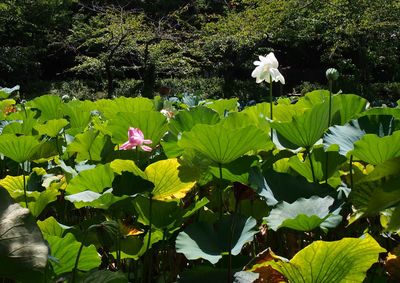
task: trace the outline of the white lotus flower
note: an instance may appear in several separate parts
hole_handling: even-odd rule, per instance
[[[254,65],[258,66],[254,69],[254,70],[251,75],[254,78],[256,78],[256,83],[260,83],[263,81],[270,82],[270,78],[272,78],[272,81],[278,82],[279,81],[283,84],[285,84],[285,80],[283,76],[279,71],[278,68],[279,64],[274,54],[275,53],[270,52],[267,56],[259,56],[259,61],[254,61]]]

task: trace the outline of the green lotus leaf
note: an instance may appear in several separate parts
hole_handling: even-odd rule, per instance
[[[365,115],[342,126],[331,126],[323,138],[324,144],[326,148],[334,144],[339,145],[339,153],[344,156],[347,156],[348,152],[354,149],[354,143],[362,138],[366,134],[374,134],[380,137],[387,136],[392,134],[394,129],[398,123],[392,116],[388,115]]]
[[[72,179],[68,185],[66,190],[69,195],[76,194],[87,190],[92,191],[96,193],[103,193],[104,189],[112,187],[112,182],[114,178],[114,173],[109,164],[104,165],[99,165],[92,169],[81,171],[77,176]]]
[[[395,232],[396,233],[400,232],[400,204],[393,208],[391,212],[390,217],[388,224],[386,228],[387,231]]]
[[[179,233],[176,239],[176,248],[177,252],[182,253],[190,260],[202,258],[207,260],[213,264],[217,263],[222,258],[222,254],[229,252],[229,240],[231,236],[232,218],[227,216],[213,224],[202,222],[197,222],[192,224],[185,228],[185,230]],[[255,219],[251,218],[246,218],[238,215],[235,219],[235,224],[232,238],[231,255],[238,255],[246,242],[251,241],[253,237],[257,232],[255,229],[257,223]]]
[[[290,282],[298,283],[343,282],[361,282],[365,279],[367,270],[371,267],[371,265],[378,261],[379,253],[386,252],[371,236],[367,235],[362,238],[344,238],[338,241],[328,242],[320,241],[316,241],[300,251],[288,262],[276,262],[272,261],[268,262],[272,267],[283,274]]]
[[[214,111],[210,109],[203,106],[199,106],[191,109],[179,111],[169,123],[169,131],[177,136],[181,133],[186,131],[190,131],[195,125],[200,124],[205,124],[212,125],[218,123],[220,119],[219,115]]]
[[[330,208],[335,200],[332,197],[328,196],[321,198],[317,196],[313,196],[309,199],[301,198],[292,203],[282,202],[272,209],[268,217],[264,218],[267,222],[268,227],[276,232],[280,228],[285,227],[300,231],[310,231],[318,227],[325,229],[324,222],[326,220],[331,216]],[[336,220],[341,221],[341,216]]]
[[[58,190],[53,189],[49,188],[41,192],[28,190],[27,195],[28,207],[33,216],[38,217],[40,214],[48,204],[56,200],[59,194]],[[23,176],[6,176],[4,179],[0,180],[0,185],[6,189],[12,198],[22,206],[25,207],[24,186],[23,180]],[[26,177],[27,188],[28,187],[29,177]]]
[[[176,157],[182,155],[183,150],[177,145],[178,139],[182,132],[189,131],[197,124],[207,124],[212,125],[218,123],[220,119],[218,114],[214,111],[210,109],[203,106],[199,106],[194,108],[190,108],[186,110],[179,111],[170,121],[169,125],[169,133],[163,139],[161,143],[166,154],[170,158]]]
[[[32,135],[34,126],[38,123],[36,116],[37,114],[36,112],[30,109],[26,109],[25,111],[21,111],[13,113],[7,116],[7,120],[11,122],[11,123],[5,126],[2,132],[4,134],[30,135]]]
[[[5,99],[9,97],[12,93],[19,90],[21,86],[17,85],[11,88],[0,88],[0,99]]]
[[[188,191],[192,189],[196,182],[197,175],[189,168],[184,166],[180,165],[177,159],[168,159],[164,160],[161,160],[151,164],[145,169],[146,179],[154,184],[154,188],[152,194],[154,199],[163,200],[180,199],[184,197]]]
[[[34,129],[38,131],[39,135],[45,135],[50,137],[54,137],[58,136],[61,130],[67,125],[68,125],[68,121],[64,119],[52,119],[54,120],[49,120],[44,124],[38,124],[34,126]]]
[[[39,220],[37,223],[43,235],[46,235],[57,236],[61,238],[64,236],[66,232],[72,228],[69,226],[64,225],[58,222],[55,218],[51,216],[42,221]]]
[[[310,109],[317,105],[329,100],[329,91],[320,89],[321,90],[315,90],[307,93],[302,97],[300,97],[296,104],[295,103],[294,107],[302,109]]]
[[[360,128],[357,120],[354,120],[349,123],[342,126],[334,126],[330,127],[326,134],[325,134],[323,138],[324,146],[327,148],[336,143],[339,147],[339,153],[344,156],[348,156],[346,154],[354,149],[354,142],[355,142],[361,139],[361,137],[365,135],[365,131]]]
[[[364,112],[369,104],[366,99],[356,95],[352,94],[341,94],[332,96],[332,111],[333,115],[332,120],[333,123],[343,125],[352,119]]]
[[[143,237],[135,236],[127,236],[121,239],[121,258],[131,258],[136,260],[146,253],[147,249],[147,246],[149,238],[149,233],[145,233],[147,234]],[[164,233],[159,230],[152,230],[149,249],[155,244],[165,239]],[[117,253],[113,252],[113,256],[115,257]]]
[[[227,99],[211,100],[207,100],[205,106],[216,111],[219,115],[223,117],[224,116],[226,112],[233,112],[238,111],[238,100],[237,98],[233,98],[231,99]]]
[[[20,282],[42,282],[44,272],[47,262],[48,250],[41,233],[28,209],[22,208],[19,204],[13,203],[6,190],[0,189],[0,260],[1,264],[0,271],[0,277],[5,277],[14,279]]]
[[[102,159],[102,154],[104,149],[107,145],[108,140],[107,136],[102,135],[98,130],[90,129],[81,134],[77,134],[74,139],[67,147],[67,152],[71,154],[77,154],[75,161],[79,162],[84,160],[101,161]]]
[[[285,201],[291,203],[295,202],[298,198],[309,198],[315,195],[316,196],[324,197],[328,195],[333,196],[335,192],[329,185],[325,184],[311,183],[307,181],[308,180],[301,176],[293,176],[287,173],[279,173],[271,169],[263,171],[263,175],[265,179],[265,184],[262,185],[266,186],[272,192],[275,199],[279,201]]]
[[[13,160],[18,163],[22,163],[31,159],[34,155],[39,146],[39,143],[35,137],[31,136],[18,136],[11,134],[4,134],[0,136],[0,152],[9,158]]]
[[[87,127],[91,119],[91,112],[95,106],[93,102],[87,101],[72,100],[72,101],[62,105],[62,109],[63,115],[68,117],[68,120],[70,124],[70,128],[66,130],[67,133],[73,136],[84,131]]]
[[[57,276],[73,271],[75,264],[76,259],[81,246],[81,243],[76,240],[73,234],[67,233],[64,237],[60,237],[51,235],[43,234],[48,243],[50,247],[50,253],[53,260],[49,262],[51,263],[54,272]],[[81,251],[77,267],[78,270],[84,271],[88,271],[92,269],[96,268],[100,265],[101,261],[96,249],[93,245],[87,247],[83,246]]]
[[[306,110],[303,114],[294,116],[290,122],[286,122],[274,121],[270,123],[271,127],[277,131],[278,135],[278,141],[281,136],[288,141],[298,147],[308,148],[314,145],[322,136],[324,132],[327,128],[329,112],[328,111],[329,105],[327,101],[323,103],[314,105],[313,108]]]
[[[374,107],[376,108],[371,108],[357,115],[359,117],[372,115],[377,116],[385,115],[394,117],[396,119],[400,119],[400,109],[398,108],[392,108],[384,107],[378,108],[380,107]]]
[[[315,177],[315,181],[322,181],[326,179],[331,177],[337,170],[339,166],[344,163],[347,159],[339,154],[338,151],[332,150],[325,152],[322,147],[315,147],[311,154],[311,158]],[[289,158],[289,163],[290,167],[311,182],[314,182],[313,178],[310,161],[309,157],[302,156],[301,158],[297,155]],[[328,158],[328,168],[326,168],[327,162],[326,162]]]
[[[187,208],[183,208],[179,203],[175,202],[169,202],[154,200],[152,200],[152,209],[151,213],[152,217],[152,226],[161,229],[167,228],[171,232],[177,228],[180,228],[185,219],[186,219],[192,215],[201,208],[205,206],[209,202],[207,198],[203,198],[195,202],[194,204]],[[139,195],[133,200],[133,205],[138,216],[138,222],[139,222],[145,225],[150,225],[150,199],[143,196]]]
[[[128,279],[126,275],[121,271],[113,272],[115,271],[105,270],[94,270],[86,274],[82,277],[80,282],[85,283],[101,282],[104,283],[124,283],[128,282]]]
[[[58,119],[62,118],[63,114],[62,113],[62,102],[60,97],[56,95],[43,95],[41,96],[36,98],[28,102],[27,105],[29,107],[40,110],[40,115],[39,120],[41,121],[45,121],[53,119]]]
[[[353,219],[355,220],[366,214],[375,215],[396,204],[400,199],[400,191],[398,188],[397,183],[399,180],[398,176],[400,175],[400,156],[375,166],[374,170],[366,175],[360,175],[362,176],[355,175],[353,189],[350,195],[350,200],[357,210],[356,213],[357,217]]]
[[[121,200],[127,198],[127,196],[123,197],[114,196],[111,189],[101,194],[96,192],[87,190],[82,192],[66,196],[65,199],[73,203],[77,209],[84,207],[91,207],[99,209],[107,209],[116,202]]]
[[[154,146],[158,144],[163,136],[167,131],[168,126],[166,117],[159,112],[153,111],[143,111],[139,112],[120,112],[115,115],[113,119],[111,119],[107,127],[112,134],[112,141],[117,144],[122,144],[127,141],[128,137],[127,135],[129,127],[138,128],[143,132],[145,139],[150,139],[153,143],[149,146]]]
[[[62,146],[61,146],[63,141],[62,138],[59,138],[58,141],[54,140],[47,140],[41,141],[41,142],[38,147],[31,159],[37,163],[47,162],[48,161],[61,154]]]
[[[270,103],[259,103],[255,105],[250,107],[245,108],[241,113],[243,113],[247,115],[252,122],[252,124],[256,126],[260,129],[268,133],[270,130],[270,126],[268,122],[267,123],[267,118],[270,118]]]
[[[46,207],[49,204],[57,200],[57,196],[60,194],[58,190],[49,188],[42,192],[30,192],[28,194],[28,206],[33,216],[38,217],[41,213]],[[34,200],[31,200],[30,194],[34,195],[36,193],[37,195],[38,196],[34,196]],[[22,198],[21,201],[22,203]]]
[[[250,126],[239,128],[227,128],[221,123],[214,125],[195,125],[190,132],[184,132],[181,139],[178,143],[179,147],[193,149],[199,152],[218,164],[224,164],[229,163],[242,156],[252,150],[266,149],[268,146],[267,140],[269,139],[267,134],[256,127]]]
[[[88,233],[90,234],[94,234],[100,244],[105,250],[110,251],[113,246],[115,247],[115,245],[120,239],[122,235],[120,229],[120,224],[116,221],[112,220],[108,220],[100,223],[91,225],[88,229]]]
[[[234,182],[239,182],[243,184],[248,184],[250,175],[251,167],[258,164],[258,158],[254,156],[243,156],[229,163],[221,165],[222,173],[222,178],[229,181]],[[215,166],[210,166],[209,170],[214,177],[219,178],[220,174],[219,167]]]
[[[355,157],[361,160],[369,163],[375,165],[385,162],[387,160],[400,156],[400,131],[395,131],[392,135],[383,137],[378,137],[377,135],[369,134],[365,135],[358,141],[354,143],[354,148],[351,152]]]
[[[116,114],[119,112],[129,112],[131,113],[153,111],[155,110],[153,101],[147,98],[140,97],[132,98],[120,97],[112,100],[106,99],[97,100],[95,103],[97,110],[101,112],[104,117],[108,119],[114,119]]]
[[[113,160],[110,164],[110,166],[114,172],[120,175],[124,172],[128,172],[132,173],[137,176],[144,178],[142,179],[147,179],[147,177],[145,173],[136,165],[134,161],[130,160],[115,159],[117,160]]]

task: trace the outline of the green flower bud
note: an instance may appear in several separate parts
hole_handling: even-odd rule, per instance
[[[329,81],[333,81],[337,80],[339,76],[339,71],[338,73],[337,69],[333,68],[328,68],[330,69],[327,69],[326,73],[326,77]]]

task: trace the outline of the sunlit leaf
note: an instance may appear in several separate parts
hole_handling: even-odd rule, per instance
[[[86,170],[81,172],[75,177],[71,180],[67,187],[67,191],[70,195],[86,191],[87,190],[92,191],[96,193],[103,193],[104,189],[112,187],[112,182],[114,178],[114,173],[108,164],[105,165],[99,165],[92,169]]]
[[[75,237],[71,233],[67,233],[64,237],[60,237],[51,235],[44,234],[45,238],[49,244],[50,248],[50,254],[54,260],[50,261],[53,270],[56,275],[60,275],[65,273],[70,272],[74,269],[75,263],[81,244],[80,242],[76,241]],[[86,271],[90,270],[99,266],[101,261],[96,249],[93,245],[87,247],[83,246],[79,259],[78,263],[77,268],[82,271]]]
[[[61,99],[59,96],[55,95],[43,95],[41,96],[36,98],[32,100],[27,103],[27,106],[40,110],[40,115],[39,120],[41,121],[45,121],[53,119],[58,119],[62,118],[62,104]]]
[[[179,147],[193,149],[199,152],[218,164],[225,164],[231,162],[252,150],[264,149],[268,145],[267,140],[269,139],[266,133],[255,127],[227,128],[221,123],[214,125],[197,125],[189,132],[184,132],[181,139],[178,143]]]
[[[153,142],[150,147],[156,146],[167,131],[167,121],[166,117],[159,112],[155,111],[142,111],[140,112],[120,112],[115,115],[110,121],[107,128],[112,134],[112,141],[115,143],[120,145],[127,141],[128,137],[127,135],[129,127],[138,128],[143,132],[145,139],[149,139]]]
[[[145,169],[146,179],[154,184],[154,188],[152,192],[153,198],[158,200],[179,199],[183,198],[189,190],[191,190],[194,185],[196,181],[196,177],[190,169],[186,167],[180,165],[177,159],[168,159],[164,160],[158,161],[150,165]]]
[[[378,261],[379,253],[386,252],[371,236],[367,235],[362,238],[344,238],[338,241],[330,242],[316,241],[300,251],[288,262],[270,262],[271,266],[280,272],[291,282],[297,283],[298,282],[316,283],[323,282],[361,282],[365,279],[367,270],[371,267],[371,265]]]
[[[94,102],[86,101],[73,100],[63,105],[62,106],[63,115],[67,117],[70,124],[70,128],[65,131],[69,134],[74,136],[75,135],[82,132],[88,125],[91,119],[91,112],[94,108]]]
[[[400,156],[400,131],[395,131],[392,135],[383,137],[378,137],[377,135],[369,134],[365,135],[358,141],[354,143],[354,150],[351,152],[355,157],[374,165],[382,163],[389,159],[394,158]]]
[[[310,231],[318,227],[325,228],[324,223],[331,215],[330,208],[335,200],[331,197],[327,196],[324,198],[314,196],[308,199],[301,198],[293,203],[282,202],[272,209],[269,215],[265,219],[269,228],[275,231],[281,228],[285,227],[300,231]],[[337,225],[341,220],[341,216],[338,219]]]
[[[153,111],[155,110],[153,101],[147,98],[141,97],[130,98],[126,97],[119,97],[113,100],[107,99],[96,100],[95,104],[98,111],[99,110],[105,118],[109,119],[113,119],[118,112],[130,112],[132,113],[144,111]]]
[[[312,154],[311,152],[312,168],[311,165],[310,158],[304,156],[300,157],[298,156],[294,156],[289,159],[289,164],[291,168],[306,178],[311,182],[313,181],[313,172],[314,170],[315,181],[322,181],[326,179],[331,177],[337,170],[339,165],[343,164],[347,159],[339,154],[338,151],[331,150],[326,153],[321,146],[313,149]]]
[[[223,115],[227,112],[233,112],[238,110],[238,100],[237,98],[234,98],[230,99],[226,99],[212,100],[208,100],[205,106],[217,112],[220,116],[225,116]]]
[[[322,136],[322,135],[327,128],[328,120],[328,113],[329,104],[326,102],[314,105],[311,109],[305,111],[303,114],[294,116],[291,121],[287,122],[274,121],[270,123],[271,127],[275,129],[278,134],[277,139],[281,135],[285,139],[298,147],[302,147],[307,148],[313,146]]]
[[[31,159],[38,147],[39,143],[35,137],[31,136],[18,136],[10,134],[4,134],[0,136],[0,152],[11,159],[19,163],[22,163]]]
[[[45,124],[37,124],[37,125],[33,127],[38,131],[39,135],[46,135],[50,137],[56,137],[65,126],[68,125],[68,121],[64,119],[54,119],[52,120],[47,120]]]
[[[92,191],[87,190],[79,193],[69,195],[64,198],[73,203],[76,208],[89,207],[100,209],[108,209],[112,205],[118,201],[127,198],[125,197],[118,197],[113,195],[111,189],[106,191],[102,194]]]
[[[30,109],[26,109],[23,111],[19,111],[11,114],[7,116],[7,120],[11,122],[5,126],[3,130],[3,134],[29,135],[32,135],[34,131],[33,130],[34,126],[38,123],[38,121],[36,117],[37,115],[36,111],[34,111]]]
[[[74,140],[67,146],[67,151],[71,154],[77,154],[76,159],[77,162],[87,160],[98,161],[102,161],[102,153],[104,149],[107,145],[108,137],[101,134],[96,130],[91,129],[84,132],[76,135]]]
[[[64,236],[64,234],[72,227],[64,225],[58,222],[55,218],[51,216],[42,221],[38,221],[37,224],[44,235],[48,235],[62,237]]]

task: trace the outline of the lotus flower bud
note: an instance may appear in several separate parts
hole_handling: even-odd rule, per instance
[[[339,71],[338,73],[337,69],[333,68],[328,68],[330,69],[327,69],[326,73],[326,77],[329,81],[333,81],[337,80],[339,76]]]

